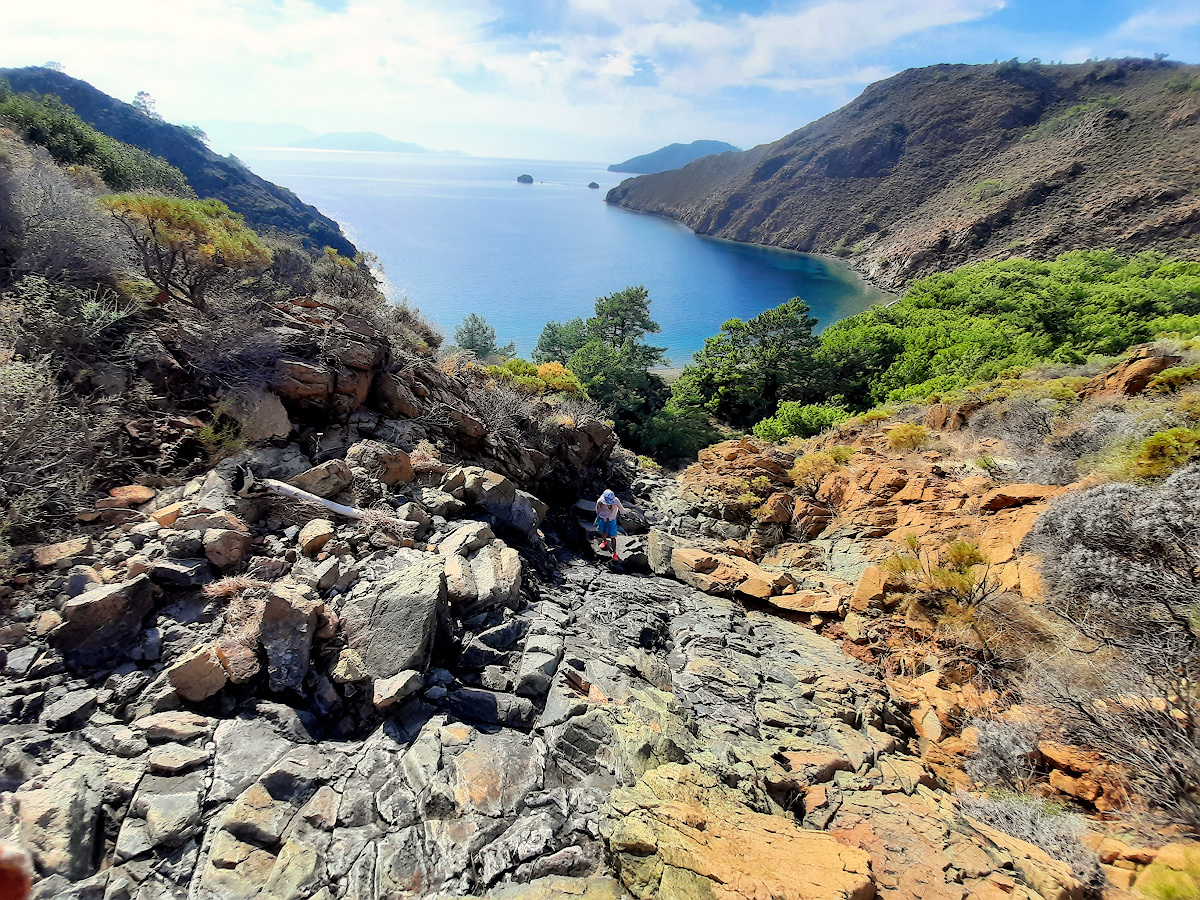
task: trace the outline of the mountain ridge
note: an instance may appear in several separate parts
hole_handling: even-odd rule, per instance
[[[899,288],[918,277],[983,259],[1019,254],[1045,259],[1070,249],[1103,247],[1128,252],[1150,249],[1194,254],[1200,223],[1200,67],[1148,60],[1118,60],[1048,67],[1039,64],[941,65],[906,71],[870,86],[850,104],[775,141],[741,152],[703,158],[680,169],[625,180],[606,195],[608,203],[676,219],[697,233],[802,251],[842,256],[862,274],[884,287]]]
[[[202,197],[215,197],[243,216],[255,228],[275,228],[300,235],[312,249],[331,246],[344,255],[353,257],[357,251],[335,222],[285,188],[263,179],[238,162],[218,155],[181,127],[148,116],[130,105],[108,95],[86,82],[46,68],[0,68],[0,76],[9,82],[14,91],[38,94],[55,94],[90,126],[114,138],[161,157],[184,173],[193,189]]]
[[[673,143],[652,152],[631,158],[621,163],[610,165],[607,171],[618,173],[651,174],[679,168],[705,156],[733,151],[738,153],[740,149],[729,143],[713,140],[697,140],[689,144]]]

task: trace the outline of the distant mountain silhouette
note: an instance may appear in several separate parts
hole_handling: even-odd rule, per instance
[[[607,171],[620,173],[649,174],[680,168],[704,156],[739,150],[739,148],[725,142],[712,140],[698,140],[688,144],[674,143],[653,152],[632,158],[624,162],[609,166]]]
[[[414,143],[398,141],[381,134],[373,132],[332,132],[299,141],[290,142],[289,146],[298,148],[409,153],[424,153],[431,152],[426,148]]]

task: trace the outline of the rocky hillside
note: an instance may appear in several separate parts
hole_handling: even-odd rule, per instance
[[[675,143],[652,152],[634,157],[621,163],[609,165],[608,172],[646,174],[660,172],[681,167],[707,155],[724,153],[730,151],[737,152],[738,148],[728,143],[712,140],[698,140],[688,144]]]
[[[1019,442],[992,437],[984,403],[921,410],[935,446],[896,448],[901,421],[853,423],[808,449],[848,444],[850,455],[812,481],[791,473],[799,448],[745,441],[714,446],[679,480],[620,461],[631,481],[619,567],[597,565],[588,549],[589,522],[534,496],[537,454],[489,453],[514,476],[452,460],[489,445],[487,428],[456,391],[461,378],[422,366],[391,372],[386,353],[304,303],[285,311],[296,329],[329,328],[337,360],[285,359],[274,387],[232,403],[267,442],[174,486],[120,485],[98,498],[71,539],[21,548],[9,562],[0,707],[0,834],[32,853],[36,898],[226,898],[583,897],[898,900],[934,897],[1119,898],[1188,876],[1193,844],[1093,832],[1058,844],[998,813],[1004,802],[955,797],[981,739],[967,724],[987,712],[1018,718],[1021,709],[977,686],[976,659],[886,559],[908,543],[973,535],[1006,593],[1008,616],[1037,599],[1042,583],[1021,539],[1065,485],[1022,483],[965,463],[985,448],[1009,466]],[[1090,811],[1117,811],[1131,802],[1119,773],[1095,755],[1044,739],[1033,763],[1056,798]],[[1180,358],[1147,350],[1088,383],[1097,402],[1124,403]],[[544,460],[575,464],[578,484],[614,449],[603,425],[564,425],[563,444]],[[419,429],[444,445],[414,444]]]
[[[272,228],[301,236],[313,250],[329,246],[352,258],[356,250],[342,233],[339,225],[314,207],[304,203],[292,192],[260,178],[239,162],[218,155],[181,127],[151,117],[130,105],[107,95],[85,82],[40,66],[17,69],[0,69],[0,78],[8,82],[14,91],[42,95],[56,95],[69,106],[88,124],[102,133],[164,159],[183,173],[189,184],[201,198],[217,198],[244,217],[251,226],[260,229]]]
[[[973,261],[1017,255],[1046,259],[1079,248],[1154,249],[1186,255],[1196,253],[1200,218],[1200,68],[1140,59],[1057,66],[1007,63],[980,66],[944,65],[908,71],[873,85],[851,104],[775,142],[740,153],[707,157],[678,170],[628,180],[610,191],[607,201],[632,209],[668,216],[705,235],[846,257],[856,269],[884,286],[899,288],[914,278]]]

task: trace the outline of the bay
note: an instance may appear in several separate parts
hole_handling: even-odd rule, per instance
[[[888,298],[838,260],[697,236],[671,220],[623,210],[604,203],[605,192],[622,178],[598,164],[433,155],[249,148],[236,152],[257,174],[289,188],[339,222],[356,245],[379,256],[393,300],[404,296],[449,337],[465,315],[478,312],[496,329],[500,343],[515,341],[520,354],[529,356],[546,321],[590,315],[596,298],[631,285],[647,286],[653,315],[663,328],[651,341],[666,348],[672,363],[683,364],[731,317],[747,319],[796,295],[806,299],[822,327]],[[522,173],[534,177],[532,186],[516,183]]]

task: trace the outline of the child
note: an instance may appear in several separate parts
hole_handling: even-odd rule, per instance
[[[612,539],[612,557],[613,561],[619,561],[616,544],[617,529],[617,515],[625,510],[612,490],[605,490],[596,503],[596,509],[597,517],[595,523],[602,537],[601,550],[609,550],[609,540]]]

